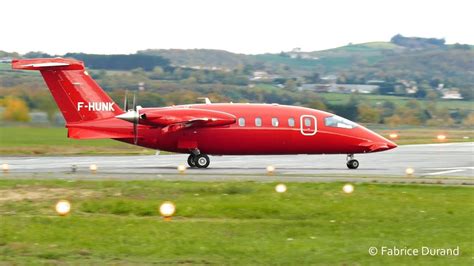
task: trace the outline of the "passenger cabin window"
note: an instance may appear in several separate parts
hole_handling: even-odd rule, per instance
[[[260,117],[256,117],[258,118],[255,118],[255,124],[257,127],[261,127],[262,125],[262,119]]]
[[[238,121],[239,126],[243,127],[244,125],[245,127],[245,118],[239,118]]]
[[[304,124],[306,127],[310,127],[312,123],[312,119],[308,117],[305,117],[304,120]]]
[[[357,127],[357,124],[351,121],[341,117],[334,115],[335,116],[327,117],[325,119],[325,125],[329,127],[333,127],[351,129]]]
[[[289,118],[288,121],[288,126],[290,127],[294,127],[295,126],[295,122],[294,118]]]
[[[278,127],[279,126],[279,122],[278,118],[272,118],[272,126],[274,127]]]

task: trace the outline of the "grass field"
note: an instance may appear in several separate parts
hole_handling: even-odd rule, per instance
[[[0,261],[9,264],[112,264],[116,265],[161,263],[172,264],[273,264],[286,265],[315,264],[361,265],[372,264],[472,265],[474,246],[473,236],[474,206],[472,188],[458,187],[366,184],[357,185],[353,194],[343,194],[340,183],[287,183],[288,191],[282,195],[274,192],[275,183],[235,182],[220,183],[144,181],[60,181],[0,179]],[[461,256],[428,256],[410,257],[370,256],[367,249],[373,246],[378,247],[419,248],[426,246],[433,248],[460,248]],[[156,211],[159,204],[166,200],[172,200],[177,206],[176,218],[168,222],[162,220]],[[72,202],[72,213],[66,217],[56,216],[53,210],[54,202],[64,198]]]
[[[155,154],[154,150],[142,148],[112,140],[77,140],[67,138],[67,130],[63,128],[18,127],[4,127],[0,129],[0,155],[98,155],[117,154]],[[391,130],[378,126],[373,127],[369,126],[379,133],[388,138],[389,134],[393,132],[397,132],[400,138],[395,141],[399,144],[411,144],[440,143],[435,137],[439,134],[446,134],[447,138],[446,142],[459,142],[472,141],[474,138],[474,131],[466,129],[444,129],[412,128]]]
[[[67,138],[67,128],[31,127],[4,127],[0,129],[0,154],[21,155],[55,155],[59,154],[80,155],[91,155],[95,154],[99,155],[112,154],[154,154],[155,151],[108,139],[92,140],[79,140]]]

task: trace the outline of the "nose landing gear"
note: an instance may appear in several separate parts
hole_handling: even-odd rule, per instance
[[[347,162],[346,164],[349,169],[357,169],[359,167],[359,163],[358,161],[354,159],[354,155],[352,154],[348,154],[347,157]]]
[[[210,162],[209,156],[205,154],[199,152],[199,150],[193,150],[191,154],[189,156],[187,160],[188,165],[193,168],[195,167],[200,168],[206,168],[209,166]]]

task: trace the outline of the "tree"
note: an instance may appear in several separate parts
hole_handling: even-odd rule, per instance
[[[461,88],[460,91],[461,94],[465,101],[466,100],[473,100],[474,98],[474,88],[470,87],[471,88]]]
[[[471,130],[474,126],[474,114],[472,111],[465,119],[464,117],[463,124],[464,125],[470,128]]]
[[[308,107],[311,108],[319,110],[326,110],[327,108],[326,104],[320,99],[315,99],[308,103]]]
[[[395,111],[396,107],[396,105],[391,101],[384,101],[383,106],[382,104],[383,111],[382,116],[384,117],[388,117],[393,115]]]
[[[384,120],[385,124],[387,124],[392,127],[398,126],[398,125],[402,124],[402,120],[400,116],[396,114],[393,114],[395,115],[389,117]]]
[[[54,116],[58,111],[59,111],[56,104],[48,91],[41,91],[31,96],[31,101],[35,103],[35,106],[29,106],[33,109],[37,109],[36,108],[42,111],[45,111],[48,115],[48,119],[53,122]]]
[[[3,105],[5,108],[5,110],[3,114],[3,118],[8,121],[28,122],[30,120],[29,111],[27,104],[22,100],[17,98],[11,97],[6,97],[3,101]]]
[[[358,121],[364,123],[378,123],[380,122],[381,114],[380,110],[374,108],[367,104],[360,104],[358,107]]]
[[[307,76],[304,77],[306,82],[309,83],[319,83],[321,81],[320,78],[320,74],[316,72],[312,73],[311,75]]]
[[[288,79],[285,83],[285,89],[292,91],[296,90],[297,86],[297,84],[295,80],[293,79]]]

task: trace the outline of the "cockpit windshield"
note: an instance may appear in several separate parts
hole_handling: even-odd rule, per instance
[[[329,127],[333,127],[350,129],[354,128],[358,126],[357,124],[351,121],[341,117],[334,115],[335,116],[326,117],[325,120],[325,125]]]

